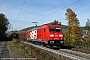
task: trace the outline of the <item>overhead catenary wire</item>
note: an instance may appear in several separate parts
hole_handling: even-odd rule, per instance
[[[87,9],[83,12],[83,11],[78,15],[81,15],[90,11]],[[80,8],[86,5],[90,2],[87,2],[80,7]],[[79,8],[75,8],[75,9],[79,9]]]
[[[79,9],[84,6],[88,4],[89,2],[84,3],[86,4],[80,5],[82,6],[78,8],[78,7],[73,8],[75,9]]]
[[[64,9],[80,1],[81,0],[78,0],[74,2],[58,10],[53,12],[50,14],[38,20],[41,20],[48,17],[49,16],[55,14],[56,12],[60,12],[59,11]]]
[[[43,0],[40,0],[38,4],[36,6],[32,11],[33,13],[39,5],[42,1]],[[27,16],[30,17],[30,16],[31,15]],[[27,19],[26,18],[26,20],[27,20]]]
[[[84,14],[88,12],[90,12],[87,8],[85,11],[80,11],[80,15],[79,13],[78,16]],[[76,10],[81,8],[82,7],[90,3],[88,2],[87,2],[83,4],[79,7],[80,8],[76,7],[75,6],[74,11],[76,8]]]
[[[50,8],[54,7],[56,5],[58,5],[56,4],[60,1],[57,1],[57,2],[53,4],[53,5],[48,8]],[[46,9],[44,13],[48,11],[50,9]],[[37,7],[39,5],[38,3]],[[42,0],[39,2],[40,3]],[[36,19],[35,17],[34,19]]]
[[[54,7],[56,4],[57,6],[57,4],[59,1],[56,2],[55,5],[53,5],[48,8],[50,8]],[[50,9],[47,9],[44,13],[48,11]]]
[[[33,12],[34,12],[36,8],[37,8],[42,0],[40,0],[40,1],[32,11]]]
[[[24,2],[18,14],[17,15],[15,21],[17,19],[24,6],[26,2],[26,0],[24,0]]]
[[[89,10],[87,10],[85,11],[80,13],[79,15],[81,15],[89,12]]]

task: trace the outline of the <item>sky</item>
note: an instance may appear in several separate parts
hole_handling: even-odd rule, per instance
[[[20,30],[31,26],[35,26],[36,25],[31,22],[38,22],[37,25],[41,25],[52,22],[55,20],[59,20],[57,21],[62,22],[63,25],[67,25],[67,22],[69,21],[65,20],[66,18],[65,14],[67,9],[69,8],[73,10],[75,13],[76,15],[77,13],[77,17],[80,23],[80,26],[85,26],[88,18],[89,20],[90,18],[90,0],[0,0],[0,13],[6,14],[5,15],[6,19],[7,18],[11,25],[10,24],[11,28],[10,30]]]

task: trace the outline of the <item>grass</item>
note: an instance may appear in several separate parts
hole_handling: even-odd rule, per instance
[[[30,53],[26,53],[23,48],[22,50],[19,45],[20,44],[15,44],[11,41],[8,41],[8,48],[18,54],[22,56],[28,58],[30,58],[33,57],[28,54]]]

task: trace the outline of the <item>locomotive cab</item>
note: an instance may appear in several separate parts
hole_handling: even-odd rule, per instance
[[[52,46],[57,46],[65,44],[64,43],[64,35],[63,35],[61,27],[51,27],[49,28],[50,36],[49,45]]]

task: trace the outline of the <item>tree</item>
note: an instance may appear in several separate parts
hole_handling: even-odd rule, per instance
[[[86,24],[85,28],[90,31],[90,20],[88,18]]]
[[[6,18],[4,14],[0,14],[0,38],[4,35],[5,31],[7,31],[9,26],[9,22],[7,18]]]
[[[57,20],[53,20],[55,21],[50,23],[53,24],[60,24],[61,26],[61,22],[58,22]]]
[[[77,43],[79,40],[80,42],[81,34],[81,30],[79,26],[79,22],[80,23],[78,19],[75,17],[77,16],[74,11],[73,12],[70,8],[66,10],[68,12],[65,13],[66,19],[67,21],[68,19],[68,29],[65,33],[65,38],[66,40],[64,41],[68,42],[69,45],[74,46],[76,42]]]

